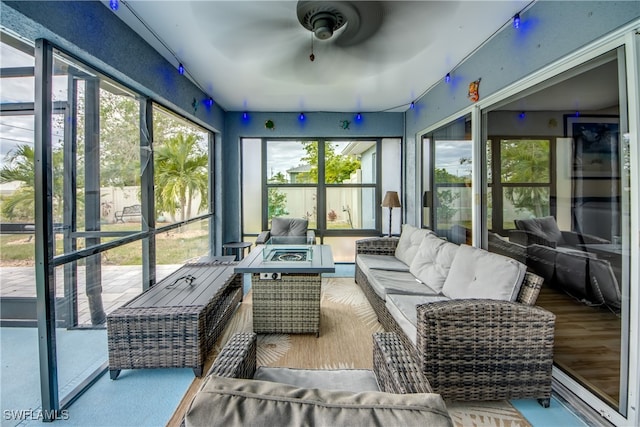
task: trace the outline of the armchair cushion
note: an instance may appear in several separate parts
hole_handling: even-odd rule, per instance
[[[444,295],[452,299],[464,299],[471,298],[492,299],[508,301],[516,301],[526,270],[526,266],[518,261],[474,247],[463,244],[458,249],[442,289]]]
[[[425,229],[417,228],[409,224],[404,224],[402,227],[402,232],[395,251],[395,257],[410,266],[418,251],[419,246],[426,235],[430,234],[434,234],[433,231]]]
[[[300,218],[288,218],[276,217],[272,218],[271,233],[272,236],[306,236],[308,227],[308,220]]]
[[[253,379],[264,381],[277,382],[303,388],[316,388],[332,390],[339,390],[355,392],[379,391],[378,385],[375,374],[372,370],[364,369],[299,369],[283,367],[269,367],[259,366],[256,371]]]
[[[312,421],[316,425],[347,426],[384,425],[411,425],[452,426],[451,420],[441,396],[432,393],[396,394],[381,392],[363,392],[359,393],[311,388],[302,388],[274,382],[209,376],[196,395],[185,417],[185,426],[218,425],[222,426],[237,425],[252,425],[258,421],[260,425],[279,426],[293,425],[291,426],[307,425]]]
[[[261,232],[256,240],[256,244],[264,244],[270,239],[275,239],[279,238],[284,239],[278,243],[285,244],[315,244],[315,232],[308,229],[308,220],[303,218],[296,218],[274,217],[272,220],[271,230]]]
[[[430,234],[423,238],[422,242],[419,247],[417,254],[414,258],[410,266],[410,272],[421,281],[437,292],[441,291],[459,246],[441,239],[435,235]]]

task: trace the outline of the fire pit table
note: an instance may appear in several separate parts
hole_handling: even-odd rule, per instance
[[[279,239],[276,244],[270,241],[264,245],[260,245],[235,267],[235,273],[252,273],[253,319],[253,331],[257,333],[314,333],[319,337],[320,327],[320,302],[321,274],[327,272],[336,272],[330,245],[288,244]]]

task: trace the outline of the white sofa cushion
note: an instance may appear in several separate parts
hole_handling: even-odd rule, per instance
[[[369,274],[367,277],[370,285],[375,292],[381,299],[385,300],[388,293],[393,293],[409,295],[417,295],[438,294],[433,289],[417,280],[410,272],[392,271],[370,269]]]
[[[364,274],[368,276],[370,272],[370,269],[376,269],[392,271],[399,271],[408,272],[410,267],[392,255],[362,254],[358,254],[356,258],[356,262]]]
[[[433,231],[425,229],[417,228],[409,224],[403,224],[400,238],[395,251],[395,256],[407,265],[410,266],[415,256],[422,241],[427,234],[435,234]]]
[[[388,294],[385,305],[390,314],[398,325],[409,339],[416,345],[417,337],[417,313],[416,306],[427,303],[448,300],[449,298],[439,295],[408,295]]]
[[[443,294],[452,299],[460,299],[473,298],[515,301],[517,297],[526,272],[526,266],[516,260],[478,248],[462,244],[457,251],[446,280],[442,289]]]
[[[429,234],[422,240],[417,253],[412,262],[409,271],[421,281],[436,291],[440,292],[448,275],[451,265],[459,247],[458,245],[445,241],[433,234]]]

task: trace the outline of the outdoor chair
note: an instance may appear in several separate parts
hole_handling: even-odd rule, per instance
[[[279,244],[315,244],[316,240],[314,231],[308,229],[308,219],[296,218],[274,217],[272,220],[271,230],[263,231],[256,240],[256,244],[264,244],[272,238],[272,243]]]
[[[183,425],[276,425],[280,426],[317,425],[345,426],[362,425],[408,425],[453,426],[452,421],[441,396],[432,392],[428,382],[394,335],[383,333],[374,335],[373,370],[359,369],[346,369],[326,370],[256,367],[256,333],[237,333],[227,342],[214,362],[200,389],[194,397],[185,414]]]

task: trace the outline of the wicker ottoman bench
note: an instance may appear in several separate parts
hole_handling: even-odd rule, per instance
[[[110,377],[115,380],[122,369],[189,367],[193,369],[196,376],[201,376],[204,363],[208,354],[242,299],[242,284],[241,275],[233,273],[235,265],[213,265],[209,263],[196,263],[185,265],[157,284],[107,316],[107,325]]]

